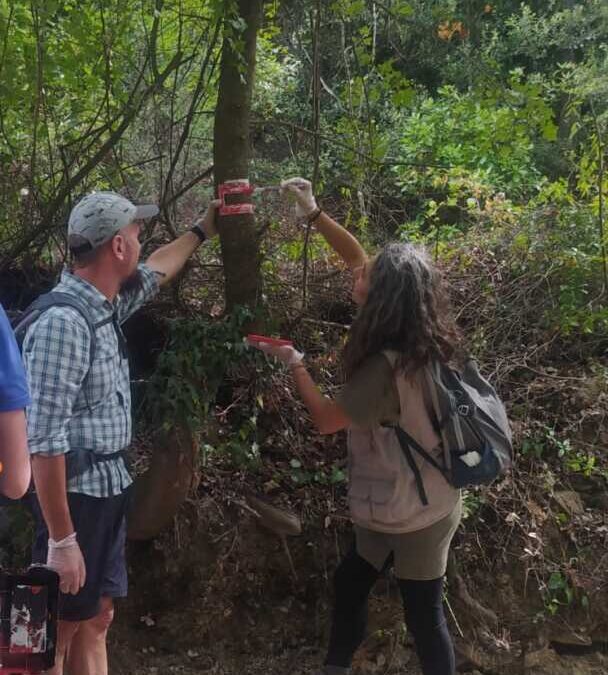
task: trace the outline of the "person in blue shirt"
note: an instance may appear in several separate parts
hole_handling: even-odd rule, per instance
[[[18,499],[24,495],[30,483],[31,474],[27,440],[27,433],[25,409],[30,403],[26,379],[21,357],[12,329],[2,305],[0,305],[0,460],[1,464],[0,477],[0,493],[12,499]]]

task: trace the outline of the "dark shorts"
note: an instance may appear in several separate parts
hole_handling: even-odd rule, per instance
[[[113,497],[99,498],[68,492],[68,503],[77,538],[84,557],[86,569],[86,583],[77,595],[60,593],[59,618],[68,621],[85,621],[99,614],[101,597],[117,598],[126,596],[128,587],[125,553],[126,529],[125,517],[128,500],[128,492]],[[36,529],[32,551],[32,559],[34,563],[46,563],[47,553],[48,532],[40,511],[39,505],[35,502],[33,509],[36,525]]]

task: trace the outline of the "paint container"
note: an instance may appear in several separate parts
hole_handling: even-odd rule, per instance
[[[42,565],[35,565],[23,574],[8,573],[0,569],[0,675],[31,675],[45,671],[53,666],[55,658],[59,588],[59,579],[58,574]]]

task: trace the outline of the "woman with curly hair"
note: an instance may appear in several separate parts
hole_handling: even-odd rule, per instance
[[[290,366],[297,390],[320,433],[327,434],[348,429],[349,506],[354,525],[355,543],[337,568],[334,579],[335,601],[329,647],[322,673],[328,675],[348,674],[354,653],[365,636],[368,596],[378,576],[392,564],[403,598],[406,625],[413,636],[424,675],[450,675],[455,673],[454,650],[444,614],[442,597],[449,545],[461,519],[461,496],[429,462],[419,460],[413,468],[405,458],[393,427],[399,425],[439,462],[443,452],[425,378],[428,365],[436,361],[448,363],[457,350],[458,334],[440,274],[423,249],[408,243],[390,243],[370,260],[356,239],[316,206],[310,182],[296,177],[284,182],[283,189],[295,196],[298,214],[307,217],[354,273],[353,299],[359,308],[342,355],[346,383],[335,401],[322,395],[306,370],[303,355],[290,346],[256,345]]]

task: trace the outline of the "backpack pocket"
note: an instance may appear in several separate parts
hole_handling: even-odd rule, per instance
[[[490,484],[499,476],[502,470],[502,466],[496,452],[488,443],[483,443],[481,447],[470,450],[451,450],[451,470],[450,481],[455,488],[462,488],[469,486]]]

